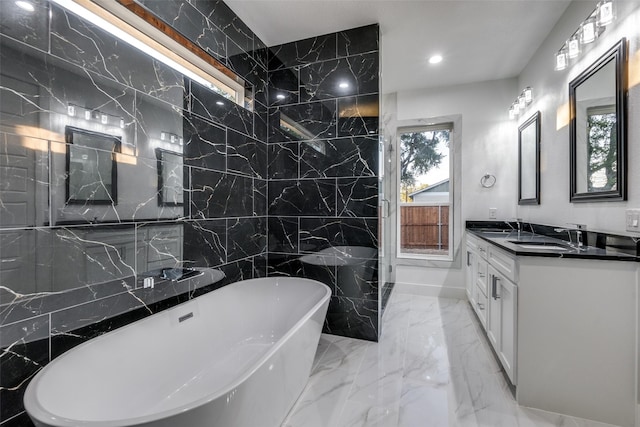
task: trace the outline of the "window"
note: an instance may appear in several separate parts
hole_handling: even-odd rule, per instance
[[[452,253],[450,242],[452,241],[452,193],[451,170],[452,166],[450,146],[452,130],[451,123],[416,128],[398,129],[399,160],[398,169],[398,195],[399,199],[398,234],[398,257],[409,258],[422,258],[451,259]]]
[[[121,0],[52,0],[57,4],[98,26],[123,41],[171,67],[185,76],[207,87],[214,92],[242,106],[251,107],[252,101],[245,99],[245,81],[188,39],[160,21],[146,9],[133,1]]]

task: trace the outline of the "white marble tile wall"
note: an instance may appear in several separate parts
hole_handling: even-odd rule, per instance
[[[518,406],[511,393],[499,365],[491,351],[485,336],[466,301],[393,293],[385,313],[380,341],[376,343],[324,334],[320,341],[311,377],[305,390],[281,427],[529,427],[607,427],[608,425]]]

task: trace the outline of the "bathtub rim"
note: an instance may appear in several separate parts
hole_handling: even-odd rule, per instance
[[[125,427],[142,423],[146,423],[170,417],[205,405],[229,393],[249,379],[268,359],[274,355],[291,336],[299,330],[301,325],[308,321],[324,304],[328,304],[333,291],[325,284],[313,279],[282,276],[277,277],[248,279],[235,282],[172,307],[91,339],[71,349],[57,357],[36,373],[27,386],[23,399],[25,410],[29,417],[34,416],[38,421],[59,427]],[[193,401],[179,407],[150,414],[136,417],[107,420],[81,420],[66,418],[54,414],[43,408],[37,398],[37,384],[47,371],[54,369],[58,365],[68,352],[91,345],[95,345],[96,340],[109,334],[117,335],[140,322],[150,321],[155,314],[168,313],[200,298],[238,283],[261,282],[269,279],[273,279],[297,282],[302,281],[322,285],[325,291],[318,302],[311,307],[284,335],[273,344],[265,354],[261,357],[235,381],[219,392]],[[31,410],[26,410],[28,405]]]

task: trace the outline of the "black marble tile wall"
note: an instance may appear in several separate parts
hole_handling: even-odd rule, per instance
[[[269,94],[268,175],[268,274],[305,277],[322,281],[332,288],[333,292],[324,332],[363,339],[378,340],[378,191],[379,181],[378,162],[379,72],[378,25],[364,27],[312,38],[269,48]]]
[[[232,103],[77,16],[46,0],[30,0],[35,10],[29,13],[10,1],[0,2],[0,275],[0,426],[31,426],[23,410],[22,396],[31,377],[53,358],[81,342],[240,279],[267,276],[268,145],[268,59],[266,45],[221,1],[137,1],[144,7],[246,80],[245,107]],[[158,279],[154,288],[142,288],[142,278],[169,268],[192,268],[223,271],[225,279],[204,278],[178,282]]]

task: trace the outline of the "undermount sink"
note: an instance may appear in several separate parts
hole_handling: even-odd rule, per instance
[[[522,249],[538,249],[559,251],[563,251],[572,250],[573,248],[566,246],[561,245],[556,243],[544,241],[530,241],[516,240],[512,240],[508,242],[519,245]]]
[[[505,234],[515,231],[512,229],[492,228],[478,228],[473,230],[485,233],[496,233]]]

